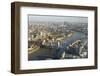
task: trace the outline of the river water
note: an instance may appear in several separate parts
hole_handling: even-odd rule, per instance
[[[72,53],[78,53],[79,51],[79,46],[76,50],[74,49],[70,50],[72,49],[68,50],[70,51],[66,50],[68,48],[66,47],[73,43],[77,40],[82,39],[84,37],[86,37],[84,33],[78,32],[74,32],[72,36],[64,40],[64,42],[61,47],[60,47],[57,49],[55,55],[54,53],[54,57],[59,59],[64,51],[66,51]]]
[[[67,45],[65,46],[67,46],[76,41],[77,40],[81,39],[86,35],[84,33],[78,32],[74,32],[73,35],[64,41],[64,45],[63,46]]]

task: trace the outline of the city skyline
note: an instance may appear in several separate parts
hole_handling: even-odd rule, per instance
[[[45,15],[28,15],[28,17],[29,23],[33,23],[34,21],[34,23],[39,22],[46,22],[44,23],[49,22],[75,22],[78,23],[76,22],[81,23],[88,23],[88,17],[84,17],[74,16],[59,16],[47,15],[43,16]]]
[[[88,24],[88,18],[86,17],[81,17],[69,16],[71,17],[67,16],[64,17],[60,16],[49,16],[45,15],[47,16],[37,15],[28,15],[28,60],[40,60],[57,59],[75,59],[84,58],[88,58],[88,26],[87,28]]]

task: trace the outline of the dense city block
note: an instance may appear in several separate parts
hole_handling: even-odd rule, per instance
[[[88,58],[88,23],[86,22],[81,22],[67,21],[64,20],[60,21],[34,21],[29,22],[28,27],[28,60],[44,60],[61,59],[75,59],[84,58]]]

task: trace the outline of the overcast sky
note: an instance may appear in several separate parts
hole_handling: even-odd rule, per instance
[[[71,22],[77,22],[88,23],[88,17],[84,17],[72,16],[49,16],[35,15],[29,15],[28,18],[29,18],[29,22],[50,22],[48,21],[53,22],[51,21],[56,22],[60,22],[64,21]]]

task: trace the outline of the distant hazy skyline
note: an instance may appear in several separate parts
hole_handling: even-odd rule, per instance
[[[84,17],[74,16],[52,16],[48,15],[50,16],[46,15],[28,15],[29,23],[34,22],[50,22],[48,21],[53,22],[64,22],[62,21],[71,22],[75,22],[84,23],[88,23],[88,17]]]

